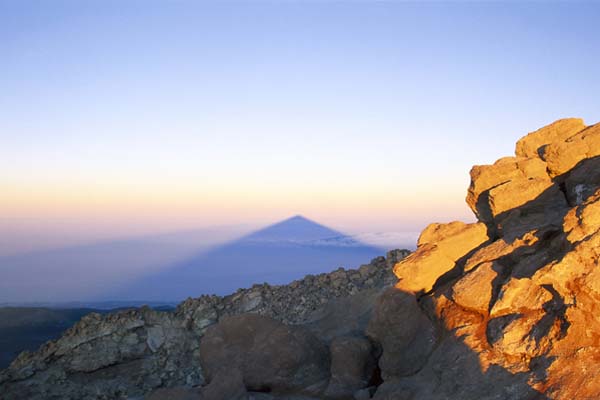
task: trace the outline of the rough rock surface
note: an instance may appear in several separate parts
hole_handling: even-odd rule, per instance
[[[461,247],[447,245],[464,235],[464,228],[454,223],[429,227],[423,233],[417,251],[394,268],[399,280],[394,294],[387,294],[382,298],[369,328],[372,335],[382,346],[383,353],[379,361],[384,381],[374,396],[379,399],[600,399],[598,375],[600,368],[600,175],[598,158],[600,154],[600,125],[585,127],[580,119],[558,121],[525,137],[518,142],[515,157],[504,158],[491,165],[473,167],[467,201],[479,219],[487,227],[486,238],[463,241]],[[427,335],[434,343],[411,345],[419,335]],[[427,324],[420,326],[424,317],[432,323],[435,335]],[[394,296],[399,296],[402,307],[392,305]],[[432,252],[441,261],[431,262]],[[425,283],[420,271],[427,268]],[[443,259],[449,250],[457,251]],[[420,355],[405,353],[405,348]]]
[[[467,224],[460,222],[453,222],[448,224],[431,224],[423,231],[418,241],[418,250],[409,256],[405,260],[394,267],[394,273],[401,278],[397,285],[399,289],[414,293],[429,292],[440,278],[452,270],[458,260],[488,240],[487,229],[483,223]]]
[[[382,353],[379,359],[379,366],[382,378],[385,381],[395,378],[413,375],[423,367],[435,345],[437,335],[436,328],[419,307],[415,297],[411,294],[395,289],[390,289],[379,298],[376,310],[365,333],[381,346]]]
[[[317,337],[301,326],[286,325],[271,318],[255,314],[245,314],[223,318],[208,329],[200,344],[200,361],[207,380],[211,383],[228,379],[233,372],[238,370],[247,390],[271,392],[281,394],[311,394],[322,391],[329,378],[329,355],[327,347]]]
[[[355,392],[368,387],[375,378],[376,367],[377,363],[374,352],[373,344],[368,338],[360,336],[347,336],[334,339],[330,346],[331,365],[330,370],[331,375],[328,386],[325,392],[326,397],[334,399],[342,399],[351,398]]]
[[[160,312],[145,308],[106,315],[91,314],[85,317],[58,340],[47,343],[34,353],[24,352],[5,370],[0,372],[0,395],[1,400],[98,399],[113,399],[140,398],[156,388],[175,388],[171,394],[158,396],[188,396],[184,388],[205,385],[206,381],[200,363],[199,345],[204,334],[209,327],[225,317],[249,312],[267,316],[287,324],[304,324],[326,344],[335,336],[364,330],[370,316],[374,298],[383,289],[396,281],[391,268],[410,252],[403,250],[388,252],[387,258],[379,257],[355,270],[339,269],[331,273],[305,277],[288,285],[276,286],[264,284],[241,290],[229,296],[204,296],[182,302],[174,312]],[[206,386],[203,397],[218,396],[222,389],[216,384]],[[350,311],[341,317],[340,307]],[[190,395],[201,395],[195,392]]]

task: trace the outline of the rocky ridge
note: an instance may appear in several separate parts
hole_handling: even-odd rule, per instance
[[[208,328],[226,317],[247,313],[259,314],[270,318],[277,324],[293,324],[309,323],[312,316],[324,311],[329,303],[336,299],[371,296],[394,283],[395,279],[391,271],[396,262],[408,254],[406,250],[388,251],[387,258],[379,257],[355,270],[339,269],[329,274],[309,275],[288,285],[274,286],[263,284],[240,290],[229,296],[203,296],[183,301],[174,312],[159,312],[146,307],[107,315],[89,314],[57,340],[46,343],[35,353],[23,352],[8,368],[0,373],[0,391],[2,399],[111,399],[140,398],[156,387],[201,386],[206,383],[203,368],[200,362],[200,343]]]

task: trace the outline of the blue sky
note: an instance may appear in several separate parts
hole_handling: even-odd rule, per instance
[[[600,120],[598,104],[600,52],[600,2],[353,2],[31,1],[0,1],[0,159],[4,161],[0,174],[0,216],[13,233],[47,232],[68,241],[87,232],[92,236],[174,230],[237,223],[268,223],[297,213],[350,232],[418,230],[428,222],[473,218],[464,203],[470,167],[512,154],[517,138],[561,117],[580,116],[590,125]]]

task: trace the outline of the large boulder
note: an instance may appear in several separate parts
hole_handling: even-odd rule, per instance
[[[600,125],[595,125],[582,130],[565,140],[553,142],[547,145],[545,152],[545,159],[547,163],[549,173],[553,177],[558,177],[567,173],[584,160],[592,158],[600,155]]]
[[[333,340],[330,346],[331,362],[331,376],[328,387],[325,392],[325,396],[332,399],[339,399],[341,400],[351,398],[355,392],[368,387],[370,382],[375,379],[376,365],[376,361],[374,353],[374,349],[370,340],[365,337],[357,336],[349,336],[345,337],[339,337]]]
[[[385,380],[412,375],[425,365],[431,352],[435,346],[437,337],[436,328],[419,306],[414,295],[393,288],[387,290],[378,300],[373,317],[367,329],[367,335],[381,346],[382,354],[379,360],[379,366],[382,378]]]
[[[539,157],[544,159],[546,146],[552,143],[561,142],[581,131],[586,127],[582,119],[578,118],[568,118],[559,120],[551,124],[529,134],[521,138],[516,144],[515,153],[517,157],[534,158]]]
[[[323,390],[329,378],[329,351],[325,345],[307,330],[301,327],[285,325],[271,318],[255,314],[245,314],[236,316],[226,317],[208,329],[200,344],[200,360],[205,375],[210,383],[220,381],[236,370],[240,372],[245,386],[248,390],[261,392],[310,394]]]

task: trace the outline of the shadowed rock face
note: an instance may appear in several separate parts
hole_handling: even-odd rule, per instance
[[[396,289],[413,293],[422,313],[438,325],[438,336],[433,350],[417,373],[407,376],[386,360],[386,342],[403,332],[406,328],[379,339],[383,344],[382,374],[391,376],[377,391],[376,399],[516,398],[591,399],[600,398],[600,384],[596,375],[600,367],[600,273],[598,269],[600,250],[600,125],[585,127],[580,119],[559,120],[523,138],[517,143],[516,156],[503,158],[492,165],[474,166],[467,201],[480,220],[474,224],[435,224],[424,230],[417,251],[394,267],[399,281]],[[430,345],[425,343],[410,352],[426,355]],[[412,358],[397,352],[396,360],[399,364]],[[418,272],[427,267],[426,279]],[[488,231],[477,229],[484,223]],[[460,238],[461,247],[452,244]]]

